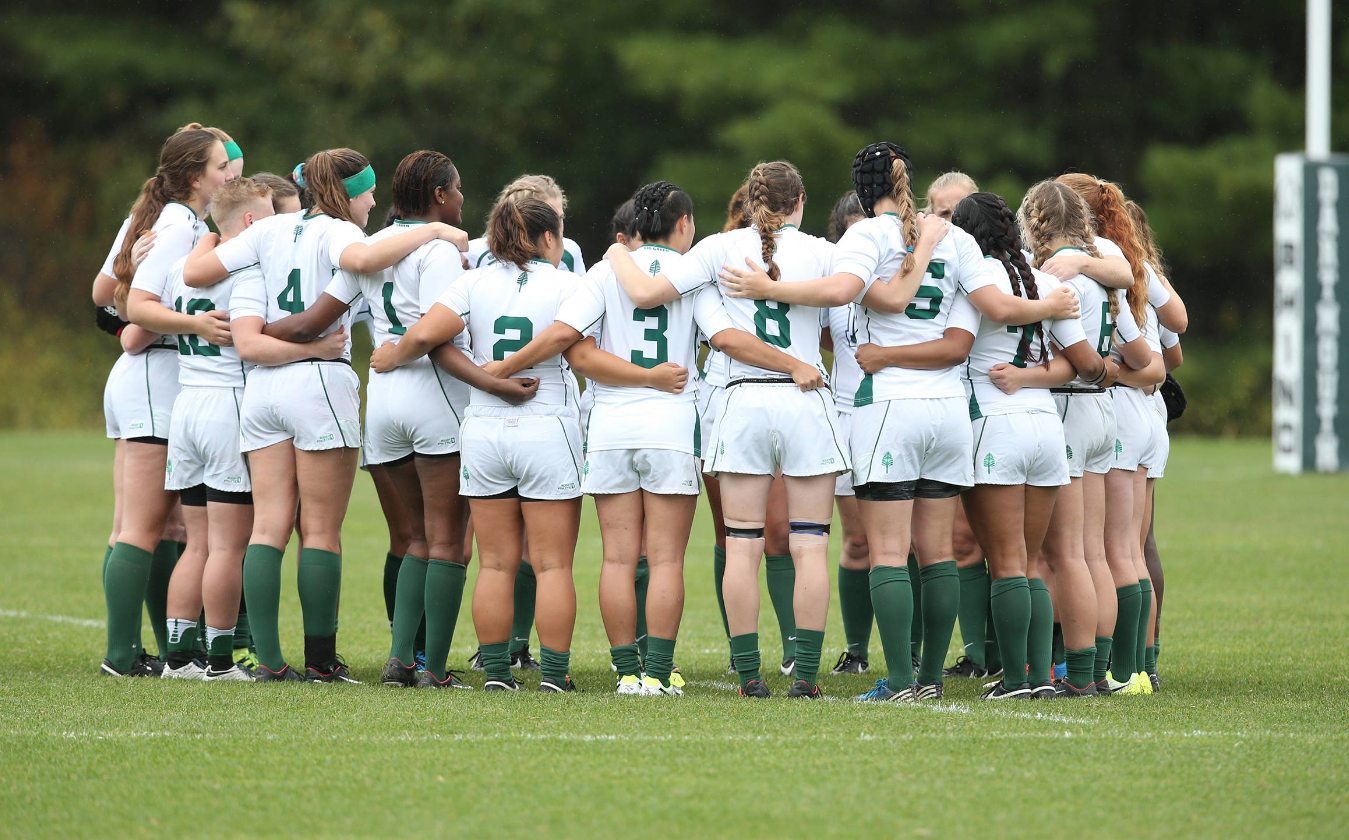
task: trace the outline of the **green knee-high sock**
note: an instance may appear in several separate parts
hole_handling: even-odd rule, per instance
[[[278,627],[283,551],[267,545],[255,544],[247,546],[243,569],[243,585],[250,608],[250,622],[254,644],[259,663],[273,672],[281,671],[287,665],[281,650]]]
[[[306,665],[329,665],[328,659],[335,655],[335,637],[337,630],[337,614],[341,585],[341,554],[306,547],[300,551],[297,572],[297,584],[302,611],[306,648]],[[312,640],[325,640],[320,644],[313,644]]]
[[[925,630],[923,618],[923,604],[921,580],[921,575],[915,554],[911,553],[907,557],[909,576],[912,584],[913,600],[913,609],[910,635],[911,655],[915,660],[921,658]]]
[[[480,644],[479,650],[486,675],[489,679],[511,680],[509,642]]]
[[[114,547],[109,557],[105,574],[104,585],[107,614],[107,660],[120,672],[129,669],[141,651],[140,641],[142,606],[145,600],[146,584],[151,572],[153,557],[151,553],[131,545],[119,542]],[[161,655],[167,655],[166,643]]]
[[[985,642],[990,580],[986,565],[981,562],[976,565],[959,568],[960,603],[958,617],[964,652],[978,667],[983,668],[985,664]]]
[[[414,650],[425,654],[426,649],[427,629],[427,619],[424,612],[417,628],[414,640]]]
[[[540,665],[541,677],[552,680],[557,685],[565,685],[569,669],[570,651],[556,651],[540,644]]]
[[[461,606],[466,577],[466,568],[465,564],[431,559],[428,563],[425,578],[424,591],[427,667],[437,679],[443,681],[446,676],[445,669]]]
[[[386,553],[386,558],[383,570],[383,592],[386,609],[386,615],[391,627],[394,621],[398,580],[401,573],[402,557],[391,553]]]
[[[106,575],[107,565],[113,549],[113,546],[105,546],[105,554],[103,559],[102,570],[100,578],[101,582]]]
[[[168,650],[166,605],[169,582],[180,554],[178,542],[169,540],[161,540],[154,551],[144,597],[147,613],[153,629],[160,658],[165,658]]]
[[[611,660],[620,679],[626,676],[640,676],[641,663],[640,663],[638,646],[634,644],[611,646],[610,650]]]
[[[636,638],[641,658],[645,662],[648,649],[648,633],[646,617],[646,598],[650,577],[649,565],[646,556],[640,556],[635,574],[636,618]]]
[[[247,602],[241,591],[240,604],[236,625],[231,639],[235,650],[248,650],[252,645],[251,626],[247,609]]]
[[[922,593],[921,600],[922,607],[923,643],[920,666],[917,678],[918,682],[927,685],[941,681],[946,656],[958,614],[960,596],[959,573],[954,560],[935,563],[921,569],[919,573]]]
[[[1053,625],[1052,648],[1052,662],[1055,668],[1062,664],[1066,664],[1066,650],[1062,632],[1062,628],[1060,623],[1056,621]]]
[[[725,548],[718,546],[714,546],[714,582],[716,595],[724,631],[729,644],[730,637],[728,621],[724,602],[723,589],[723,580],[726,564],[726,557]]]
[[[1001,652],[999,645],[997,630],[997,625],[993,618],[991,600],[986,618],[985,641],[985,667],[989,673],[996,673],[1003,668]],[[990,600],[991,598],[991,576],[990,578]]]
[[[760,679],[760,671],[761,657],[758,645],[758,632],[732,636],[730,640],[732,658],[737,670],[741,689],[743,689],[750,681]]]
[[[509,650],[510,654],[520,653],[528,647],[534,619],[537,584],[534,570],[527,560],[521,560],[514,584],[514,613]]]
[[[862,659],[867,659],[869,642],[874,616],[868,581],[869,570],[847,569],[840,565],[838,569],[838,584],[840,609],[848,652]]]
[[[1031,595],[1027,579],[1021,575],[993,580],[990,586],[990,605],[997,628],[998,645],[1004,670],[1003,685],[1009,689],[1015,689],[1026,681],[1026,649],[1032,609]]]
[[[1116,626],[1113,638],[1112,658],[1110,668],[1111,675],[1118,682],[1127,682],[1138,669],[1135,661],[1139,606],[1141,601],[1139,583],[1116,588],[1118,608]]]
[[[669,687],[673,664],[676,641],[672,639],[665,639],[653,636],[649,640],[646,667],[647,676],[659,680],[663,686]]]
[[[1095,641],[1095,658],[1093,676],[1095,682],[1099,683],[1106,679],[1113,647],[1113,637],[1096,636]]]
[[[413,665],[415,651],[414,644],[417,630],[422,622],[426,600],[426,584],[428,573],[428,561],[409,554],[402,559],[397,579],[392,628],[392,643],[389,656],[398,660],[405,665]]]
[[[796,661],[795,680],[805,680],[811,687],[816,685],[825,634],[825,631],[797,628],[795,632],[796,638]]]
[[[1135,670],[1141,672],[1145,671],[1147,658],[1147,646],[1146,638],[1150,624],[1152,600],[1152,585],[1150,579],[1139,580],[1140,594],[1140,609],[1135,650]]]
[[[1154,637],[1154,644],[1149,648],[1147,662],[1147,673],[1152,674],[1157,674],[1157,662],[1159,657],[1161,644],[1159,632]]]
[[[1093,674],[1096,652],[1095,647],[1090,647],[1080,650],[1066,650],[1065,655],[1067,670],[1067,682],[1074,687],[1080,689],[1085,689],[1094,681]]]
[[[795,570],[791,555],[767,555],[765,564],[768,591],[779,626],[782,641],[784,661],[795,656],[795,622],[793,602],[794,592]]]
[[[1035,578],[1028,581],[1031,600],[1031,619],[1028,631],[1027,657],[1029,669],[1028,680],[1033,687],[1052,682],[1053,605],[1049,591],[1043,579]]]
[[[871,569],[869,575],[870,592],[877,627],[888,669],[888,683],[891,690],[896,691],[913,684],[913,671],[909,637],[912,629],[913,600],[908,569],[904,566],[877,565]]]

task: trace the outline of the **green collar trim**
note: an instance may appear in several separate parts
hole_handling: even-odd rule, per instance
[[[413,220],[395,219],[393,224],[408,226],[428,224],[428,222],[419,220]]]
[[[1078,246],[1064,246],[1057,249],[1050,255],[1051,258],[1062,251],[1069,250],[1080,251],[1084,251],[1084,249]]]
[[[897,212],[891,211],[883,211],[882,215],[892,216],[898,218]]]
[[[780,230],[793,229],[798,229],[796,225],[789,223],[788,223],[781,226]]]
[[[194,220],[199,218],[195,210],[188,205],[182,202],[175,201],[167,202],[166,206],[173,204],[181,206],[189,210]]]
[[[645,248],[650,248],[664,250],[679,253],[677,250],[665,245],[654,243],[645,243],[640,247]]]

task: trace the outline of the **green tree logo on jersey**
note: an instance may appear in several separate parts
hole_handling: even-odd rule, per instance
[[[522,272],[519,276],[516,281],[517,285],[517,291],[520,291],[523,287],[528,281],[528,272]]]
[[[304,231],[304,225],[296,225],[294,231],[294,242],[297,242]]]
[[[649,272],[653,277],[661,272],[661,267],[659,259],[655,259],[652,263],[649,269]]]
[[[893,455],[888,451],[882,456],[881,462],[887,474],[894,463]]]
[[[1066,446],[1066,454],[1068,460],[1072,460],[1073,456],[1073,451],[1070,446]]]
[[[983,460],[983,464],[986,468],[988,474],[991,475],[991,471],[995,464],[995,460],[994,456],[990,451]]]
[[[1123,449],[1121,441],[1117,438],[1115,441],[1114,448],[1115,459],[1118,460],[1121,453],[1122,453]]]

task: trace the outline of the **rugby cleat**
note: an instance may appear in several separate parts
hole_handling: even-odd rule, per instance
[[[686,682],[679,670],[677,666],[672,666],[670,680],[671,686],[681,689],[686,685]]]
[[[190,660],[175,667],[170,663],[166,663],[161,676],[165,678],[192,680],[202,680],[206,673],[206,668],[199,662],[195,660]]]
[[[547,677],[543,678],[537,691],[540,693],[561,693],[578,692],[579,690],[568,674],[561,683]]]
[[[1067,665],[1065,661],[1057,664],[1053,665],[1052,672],[1053,679],[1058,680],[1066,679],[1067,675]]]
[[[991,676],[986,669],[975,662],[971,657],[961,655],[952,666],[943,669],[943,677],[950,677],[973,678],[982,679]]]
[[[643,678],[641,682],[641,695],[646,696],[683,696],[684,693],[681,686],[675,685],[672,674],[671,684],[667,687],[659,680],[653,677],[648,676]]]
[[[257,655],[247,648],[240,648],[233,651],[233,656],[235,663],[247,673],[252,674],[255,672],[258,665]]]
[[[629,674],[622,677],[618,680],[615,692],[618,695],[638,695],[643,693],[642,688],[643,680],[636,675]]]
[[[521,690],[521,686],[513,677],[507,678],[495,678],[489,677],[484,684],[484,691],[512,691],[517,692]]]
[[[236,663],[225,669],[219,671],[212,667],[208,667],[203,677],[203,681],[245,681],[250,682],[254,681],[254,677],[239,664]]]
[[[1052,681],[1031,687],[1031,697],[1034,699],[1053,699],[1056,695],[1056,687]]]
[[[750,680],[750,681],[739,689],[739,695],[742,697],[749,697],[761,699],[765,699],[770,697],[771,693],[765,683],[760,679]]]
[[[1122,683],[1115,680],[1110,672],[1107,672],[1106,682],[1110,695],[1135,696],[1140,696],[1145,693],[1141,685],[1138,684],[1137,675],[1131,676],[1130,680]]]
[[[532,656],[527,646],[519,652],[511,653],[511,669],[515,670],[536,671],[540,670],[540,665]]]
[[[728,676],[732,676],[738,674],[738,671],[732,657],[729,661],[729,663],[725,673]]]
[[[872,689],[854,698],[856,702],[892,702],[909,703],[914,701],[913,691],[907,686],[899,691],[894,691],[889,687],[887,679],[878,679]]]
[[[850,652],[846,651],[841,653],[835,665],[829,673],[836,675],[855,674],[862,674],[869,671],[869,664],[866,658],[856,656]]]
[[[1089,684],[1086,688],[1082,689],[1077,688],[1065,680],[1058,680],[1055,685],[1055,698],[1067,699],[1085,698],[1098,696],[1095,683]]]
[[[1006,688],[1000,680],[978,696],[981,700],[995,700],[1030,699],[1032,695],[1032,687],[1027,683],[1022,683],[1018,687],[1011,689]]]
[[[1161,689],[1161,680],[1156,672],[1148,674],[1148,676],[1154,693],[1159,693]]]
[[[911,687],[912,696],[915,701],[926,700],[939,700],[942,698],[944,691],[943,683],[939,681],[930,684],[914,683]]]
[[[141,663],[146,667],[153,671],[155,676],[161,676],[164,669],[164,662],[157,656],[143,652],[137,655],[137,661]]]
[[[780,673],[784,676],[794,676],[795,672],[795,656],[784,659],[780,665]]]
[[[447,669],[445,680],[438,680],[430,670],[422,670],[419,675],[414,687],[421,688],[458,689],[472,689],[472,686],[464,683],[459,679],[456,672]]]
[[[1145,672],[1140,671],[1135,676],[1135,681],[1143,688],[1143,694],[1149,696],[1154,693],[1153,686],[1149,675]]]
[[[788,692],[788,698],[795,698],[818,699],[822,696],[818,686],[811,685],[804,680],[795,680]]]
[[[273,671],[260,663],[255,672],[255,682],[267,682],[304,681],[304,678],[294,669],[287,665],[278,671]]]
[[[161,675],[146,661],[143,654],[136,658],[126,671],[118,671],[107,658],[102,661],[99,673],[104,676],[123,677],[155,678]]]
[[[419,650],[414,652],[414,667],[417,672],[421,672],[426,670],[426,655],[424,650]]]
[[[381,675],[381,683],[386,686],[393,687],[412,687],[417,681],[417,669],[413,666],[404,664],[401,660],[391,657],[384,665]]]
[[[482,661],[481,651],[477,650],[468,660],[469,664],[471,670],[481,672],[486,671]]]
[[[341,659],[337,658],[327,663],[321,663],[316,666],[306,665],[305,678],[308,682],[337,684],[335,683],[362,684],[351,676],[347,667]]]

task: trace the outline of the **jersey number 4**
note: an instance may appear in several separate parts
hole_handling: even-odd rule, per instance
[[[178,334],[178,342],[180,355],[221,356],[221,351],[220,347],[207,343],[203,343],[199,335],[191,334]],[[215,310],[214,303],[208,299],[191,299],[187,301],[185,309],[183,299],[180,295],[175,302],[175,310],[185,314],[192,315]]]
[[[655,356],[649,356],[642,350],[633,350],[630,355],[631,362],[649,370],[668,361],[668,341],[666,333],[668,328],[668,310],[665,304],[650,308],[638,308],[633,311],[633,321],[648,325],[653,318],[656,322],[654,327],[647,325],[643,332],[643,340],[655,344]]]
[[[532,322],[527,318],[521,317],[503,316],[496,319],[494,323],[494,335],[504,336],[493,344],[493,360],[500,361],[504,359],[508,353],[517,352],[527,345],[533,338],[533,331]],[[511,331],[517,332],[517,338],[504,337]]]
[[[297,268],[288,273],[287,284],[277,298],[278,308],[291,313],[298,313],[304,311],[305,307],[301,292],[301,270]]]

